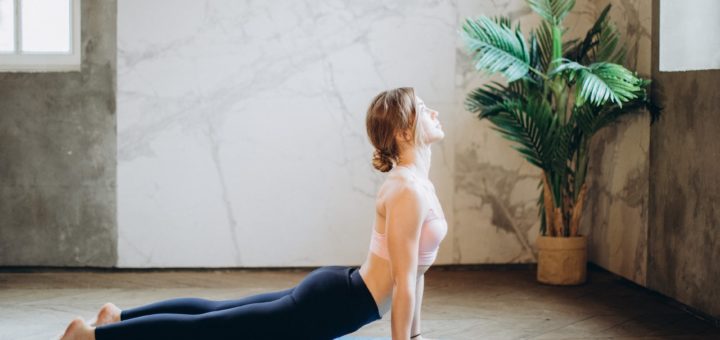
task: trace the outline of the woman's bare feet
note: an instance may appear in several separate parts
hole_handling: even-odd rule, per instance
[[[69,324],[61,338],[61,340],[95,340],[94,332],[94,328],[90,326],[85,323],[84,319],[77,317]]]
[[[120,322],[121,309],[112,303],[105,303],[101,308],[98,313],[98,314],[91,324],[91,326],[95,327],[113,323]]]

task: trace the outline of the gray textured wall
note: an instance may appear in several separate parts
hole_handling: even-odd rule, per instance
[[[116,1],[86,0],[82,2],[82,71],[53,73],[0,73],[0,265],[9,266],[37,265],[42,266],[114,266],[117,258],[116,203],[116,123],[115,115],[116,53]]]
[[[587,198],[584,208],[580,231],[588,236],[588,257],[589,261],[641,285],[646,285],[647,239],[647,216],[649,196],[648,184],[650,129],[650,113],[646,110],[636,110],[597,132],[591,139],[586,183],[588,187]],[[606,4],[611,3],[610,19],[616,26],[620,35],[619,44],[627,48],[627,56],[623,64],[644,78],[651,78],[652,3],[647,1],[610,0],[601,2],[593,1],[594,6],[593,22],[597,19]]]
[[[720,267],[715,262],[720,255],[720,234],[717,229],[720,222],[720,180],[717,173],[720,168],[720,144],[717,139],[720,134],[720,120],[718,116],[720,105],[720,70],[680,72],[658,72],[658,34],[653,37],[653,77],[658,98],[665,109],[659,122],[652,126],[650,152],[650,190],[648,244],[648,267],[647,286],[662,293],[720,319]],[[657,0],[653,4],[653,18],[654,32],[658,32],[659,13]]]

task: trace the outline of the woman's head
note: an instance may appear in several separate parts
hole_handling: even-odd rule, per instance
[[[398,158],[402,150],[409,147],[419,147],[426,146],[445,137],[437,120],[438,112],[427,108],[412,88],[403,87],[381,92],[372,100],[367,112],[366,125],[368,136],[375,149],[373,160],[374,167],[382,172],[388,172],[398,162]]]

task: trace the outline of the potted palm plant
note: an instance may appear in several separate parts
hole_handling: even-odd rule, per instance
[[[569,285],[585,283],[586,278],[587,256],[587,236],[579,234],[579,225],[587,190],[585,180],[591,139],[596,132],[618,120],[622,115],[637,112],[651,112],[651,124],[657,120],[660,110],[650,99],[648,92],[649,81],[622,66],[626,54],[624,46],[618,46],[619,35],[615,27],[608,19],[609,4],[583,38],[562,42],[565,29],[561,24],[574,5],[575,0],[527,0],[529,7],[542,18],[540,25],[531,32],[527,41],[521,32],[519,23],[513,29],[509,17],[481,17],[465,19],[460,33],[477,70],[488,74],[501,73],[508,83],[490,82],[470,92],[465,99],[466,109],[478,115],[478,119],[487,119],[504,138],[514,142],[513,149],[519,151],[526,160],[541,170],[538,205],[541,222],[540,235],[537,240],[538,252],[537,281],[548,284]]]

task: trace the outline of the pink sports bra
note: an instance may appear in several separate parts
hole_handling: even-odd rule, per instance
[[[418,265],[430,265],[435,261],[440,243],[446,235],[448,226],[443,214],[438,215],[431,207],[421,229],[418,253]],[[373,231],[370,246],[370,250],[377,255],[382,258],[389,260],[389,254],[387,248],[387,243],[385,235],[387,231],[383,234],[378,233],[373,225]]]

